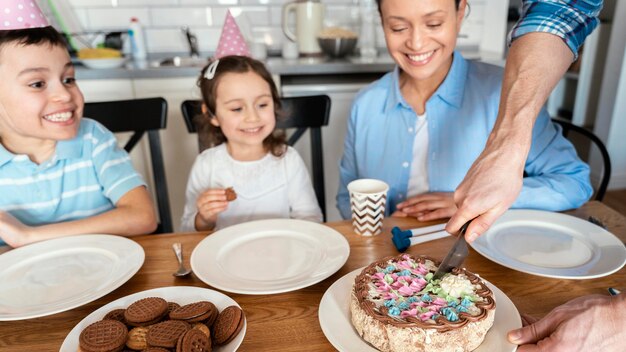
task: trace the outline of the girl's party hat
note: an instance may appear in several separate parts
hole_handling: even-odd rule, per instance
[[[231,55],[246,56],[251,56],[245,40],[234,18],[228,9],[217,48],[214,57],[218,59],[222,57]]]
[[[2,0],[0,3],[0,30],[15,30],[50,26],[46,18],[34,0]]]

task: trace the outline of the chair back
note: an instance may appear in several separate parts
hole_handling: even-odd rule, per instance
[[[315,193],[325,221],[326,219],[326,207],[324,177],[323,150],[321,127],[328,125],[331,105],[331,99],[326,95],[317,95],[313,96],[291,97],[281,98],[282,109],[285,115],[283,119],[277,121],[276,128],[285,129],[296,129],[289,137],[287,142],[291,147],[297,142],[308,129],[310,133],[311,154],[312,168],[312,180]],[[197,133],[196,116],[201,115],[201,101],[197,100],[185,100],[181,106],[182,112],[188,132],[193,133]],[[199,147],[201,151],[205,148],[201,143],[199,138]]]
[[[152,172],[154,180],[157,205],[160,221],[155,233],[168,233],[173,232],[173,228],[162,152],[159,131],[166,128],[167,114],[167,103],[164,98],[151,98],[115,101],[85,103],[84,116],[91,118],[99,122],[113,132],[134,132],[123,148],[129,153],[141,139],[143,135],[147,133],[149,144]]]
[[[606,192],[611,175],[611,161],[606,147],[602,141],[591,131],[583,127],[575,125],[570,122],[558,118],[554,118],[551,120],[562,127],[563,136],[573,143],[579,156],[584,160],[588,160],[591,152],[590,148],[593,143],[601,154],[602,164],[602,171],[599,185],[596,188],[594,200],[602,201]]]

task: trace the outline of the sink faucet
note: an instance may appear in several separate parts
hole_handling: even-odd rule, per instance
[[[181,28],[181,29],[185,35],[189,46],[190,56],[194,58],[200,57],[199,56],[198,43],[196,35],[191,32],[189,27],[185,26]]]

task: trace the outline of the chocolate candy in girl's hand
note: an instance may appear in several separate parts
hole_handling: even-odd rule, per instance
[[[225,189],[226,199],[228,202],[233,201],[237,199],[237,195],[233,188],[231,187],[229,187]]]

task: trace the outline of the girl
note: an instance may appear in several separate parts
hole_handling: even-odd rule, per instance
[[[450,217],[456,210],[452,194],[483,149],[497,117],[502,78],[502,68],[486,64],[467,61],[455,50],[456,40],[465,14],[466,0],[377,0],[388,50],[397,65],[396,69],[360,92],[353,105],[340,168],[340,184],[337,200],[339,209],[344,219],[350,216],[349,194],[345,186],[356,178],[378,178],[390,184],[387,212],[397,216],[414,216],[421,221]],[[551,122],[547,112],[543,108],[533,128],[532,145],[524,168],[529,177],[524,178],[522,191],[512,207],[541,209],[557,211],[579,207],[591,196],[592,190],[589,180],[589,168],[577,156],[574,148]]]
[[[200,133],[200,138],[206,138],[212,147],[204,151],[197,157],[190,174],[186,192],[186,203],[182,220],[182,231],[202,231],[223,228],[227,226],[252,220],[272,218],[295,218],[321,222],[322,218],[306,167],[296,150],[286,145],[284,132],[274,131],[280,105],[277,89],[269,73],[261,62],[244,56],[227,56],[215,61],[203,69],[198,81],[203,100]],[[234,201],[228,202],[226,190],[229,186],[233,188],[237,196]]]

